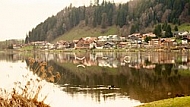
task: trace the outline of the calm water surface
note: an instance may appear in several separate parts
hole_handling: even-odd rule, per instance
[[[4,71],[11,70],[10,68],[15,68],[11,65],[14,65],[20,68],[25,68],[28,66],[27,57],[32,57],[39,61],[46,61],[48,64],[48,66],[53,66],[53,72],[59,72],[62,78],[56,84],[60,86],[61,94],[55,96],[54,95],[52,99],[60,100],[60,104],[63,104],[67,107],[82,107],[80,106],[89,107],[125,107],[138,105],[142,103],[145,103],[162,99],[171,98],[176,96],[177,94],[190,95],[190,83],[186,81],[190,81],[190,57],[188,52],[181,53],[179,52],[174,53],[158,52],[146,53],[148,52],[134,52],[116,53],[112,52],[102,53],[103,52],[95,53],[88,53],[90,52],[82,53],[51,53],[45,52],[37,53],[11,53],[7,54],[3,53],[0,54],[0,60],[1,64],[0,71]],[[15,72],[17,69],[12,70],[14,70],[10,72]]]

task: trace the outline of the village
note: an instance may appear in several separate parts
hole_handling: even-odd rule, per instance
[[[13,45],[13,49],[19,49],[26,46],[33,46],[33,49],[48,50],[79,50],[77,49],[86,50],[91,50],[96,49],[100,50],[104,49],[146,49],[165,50],[170,50],[189,49],[190,37],[190,33],[189,31],[186,31],[182,32],[174,32],[173,34],[174,36],[170,38],[157,38],[156,35],[151,32],[152,33],[139,34],[141,33],[136,33],[129,35],[126,37],[124,37],[116,35],[101,36],[95,37],[87,37],[81,38],[77,40],[69,41],[60,40],[55,43],[50,43],[46,41],[38,41],[29,43],[23,46],[22,45],[14,44]]]

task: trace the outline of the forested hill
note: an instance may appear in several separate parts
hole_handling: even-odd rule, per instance
[[[73,7],[71,4],[70,6],[65,8],[59,12],[56,16],[52,16],[48,18],[43,22],[38,25],[30,31],[29,32],[26,36],[26,42],[39,41],[45,41],[43,40],[51,41],[69,31],[80,23],[84,23],[84,26],[88,26],[91,28],[100,27],[103,29],[105,29],[110,26],[117,25],[121,32],[120,31],[120,36],[126,36],[131,33],[138,32],[148,32],[147,28],[153,28],[155,24],[166,22],[181,25],[179,24],[185,23],[189,23],[190,21],[190,0],[134,0],[123,4],[119,4],[111,2],[107,2],[105,1],[101,3],[96,2],[96,4],[91,4],[91,5],[87,7],[83,6],[79,7]]]

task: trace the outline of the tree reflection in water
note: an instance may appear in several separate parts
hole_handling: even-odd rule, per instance
[[[48,65],[53,67],[52,72],[53,75],[56,75],[56,73],[60,73],[61,79],[56,83],[62,85],[63,90],[67,92],[73,96],[77,93],[82,93],[86,95],[90,94],[93,99],[100,101],[102,96],[105,100],[109,98],[113,98],[113,99],[117,96],[124,97],[128,97],[132,99],[138,100],[143,103],[154,101],[167,98],[174,97],[178,94],[190,95],[190,83],[186,81],[190,81],[190,74],[188,69],[185,70],[184,68],[188,68],[188,62],[190,58],[183,56],[188,56],[188,53],[184,54],[178,53],[162,53],[157,52],[149,53],[140,53],[135,53],[80,53],[43,53],[35,54],[35,56],[46,62]],[[84,65],[86,67],[76,67],[80,64]],[[43,68],[49,71],[47,66]],[[83,60],[79,60],[76,58],[83,58]],[[109,88],[110,86],[114,86],[113,88]],[[186,57],[188,59],[182,59]]]

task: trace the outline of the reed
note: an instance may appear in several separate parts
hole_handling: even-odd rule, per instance
[[[4,89],[0,89],[0,94],[1,92],[0,98],[0,107],[50,107],[50,106],[44,103],[44,102],[47,97],[46,95],[42,101],[38,101],[38,97],[42,88],[42,87],[40,84],[37,88],[37,90],[34,86],[34,83],[35,85],[38,81],[38,83],[42,81],[36,80],[38,79],[34,80],[31,79],[31,80],[27,82],[25,86],[23,87],[20,82],[15,82],[14,85],[15,83],[15,88],[11,89],[14,90],[10,93],[8,92]],[[5,98],[1,97],[1,95],[6,95],[6,97]],[[32,82],[33,84],[31,84]],[[34,88],[31,88],[32,87]]]
[[[43,95],[42,97],[42,89],[44,80],[47,80],[45,81],[55,83],[61,80],[61,76],[59,72],[53,72],[54,68],[52,66],[48,66],[47,62],[43,61],[36,60],[33,58],[29,57],[26,61],[29,68],[33,73],[38,75],[38,77],[34,79],[29,76],[31,74],[24,75],[22,76],[24,80],[22,81],[14,82],[14,88],[12,88],[12,92],[0,88],[0,107],[51,107],[43,102],[46,100],[48,96],[49,95]]]
[[[31,71],[32,71],[36,74],[42,79],[46,80],[48,82],[56,83],[60,81],[61,80],[61,76],[59,72],[53,72],[54,69],[53,66],[48,66],[47,62],[38,60],[36,60],[33,58],[29,57],[27,60],[27,62]]]

